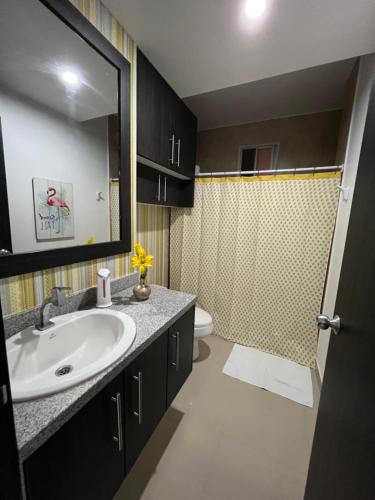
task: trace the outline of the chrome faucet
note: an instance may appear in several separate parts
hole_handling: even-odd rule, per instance
[[[55,325],[49,318],[50,309],[52,305],[61,307],[66,303],[66,299],[65,290],[70,290],[70,287],[54,287],[51,291],[51,297],[45,300],[40,310],[40,322],[36,326],[36,330],[43,331]]]

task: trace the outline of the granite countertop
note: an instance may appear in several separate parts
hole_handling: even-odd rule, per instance
[[[59,393],[39,399],[13,404],[16,431],[20,460],[24,461],[94,396],[113,379],[141,352],[156,338],[164,332],[196,302],[196,296],[167,289],[153,284],[150,298],[144,302],[135,302],[131,287],[112,295],[113,302],[112,309],[124,312],[134,319],[137,329],[136,337],[130,349],[116,362],[103,371],[81,384]]]

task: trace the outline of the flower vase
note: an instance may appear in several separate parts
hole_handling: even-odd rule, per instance
[[[136,299],[140,301],[147,300],[149,297],[151,293],[151,288],[146,282],[146,276],[142,275],[140,277],[140,283],[133,288],[133,292]]]

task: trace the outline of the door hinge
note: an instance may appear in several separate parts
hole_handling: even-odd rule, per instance
[[[2,385],[0,388],[0,407],[2,407],[6,405],[8,401],[8,393],[6,385]]]

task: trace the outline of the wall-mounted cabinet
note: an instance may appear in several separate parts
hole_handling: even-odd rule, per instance
[[[194,180],[182,180],[164,173],[156,169],[138,164],[137,169],[137,201],[141,203],[180,207],[192,207],[194,202]]]
[[[195,309],[194,305],[165,332],[151,343],[142,353],[137,356],[127,368],[74,416],[55,434],[26,460],[24,467],[27,495],[27,500],[81,500],[86,497],[92,500],[111,500],[136,460],[170,404],[192,370],[192,359]]]
[[[138,50],[137,55],[137,129],[138,161],[144,164],[183,180],[194,178],[195,171],[197,120],[194,115],[147,59],[142,52]]]

